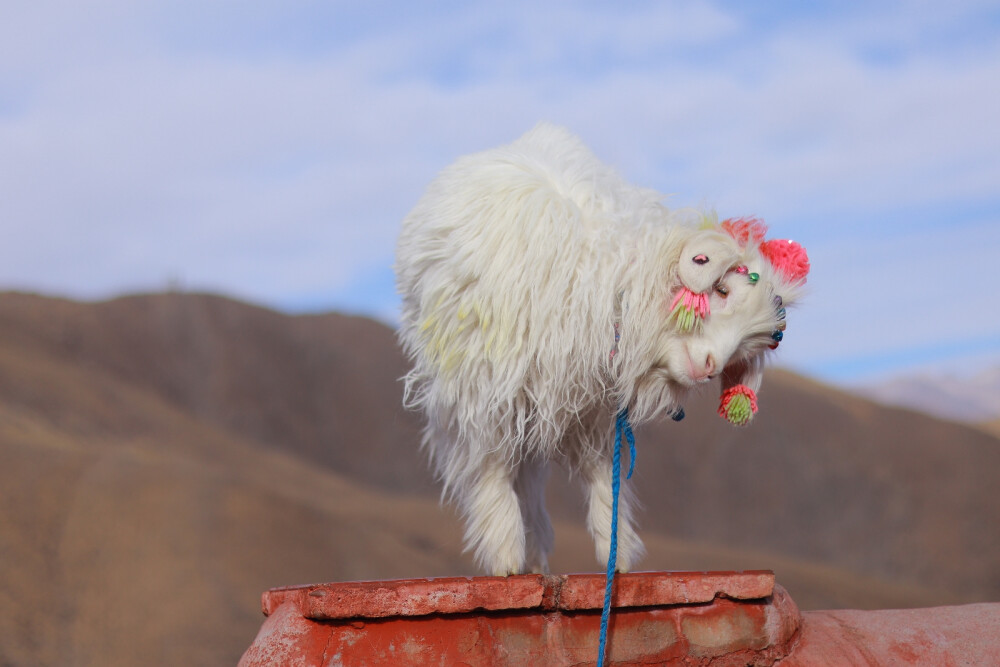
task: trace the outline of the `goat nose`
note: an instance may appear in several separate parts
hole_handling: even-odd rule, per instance
[[[704,367],[705,371],[705,375],[709,377],[713,376],[716,370],[716,365],[714,357],[709,353],[706,358]]]

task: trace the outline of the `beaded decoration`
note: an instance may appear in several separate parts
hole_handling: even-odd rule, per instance
[[[678,330],[684,333],[690,332],[703,323],[704,319],[708,317],[710,311],[708,295],[695,293],[686,287],[680,287],[671,304],[668,320],[675,320]]]
[[[779,343],[782,341],[786,327],[786,309],[782,306],[783,302],[780,295],[774,295],[773,302],[776,310],[776,314],[778,322],[775,330],[771,334],[771,338],[773,342],[769,347],[773,350],[777,348]]]
[[[718,414],[736,426],[742,426],[747,424],[758,410],[756,393],[749,387],[741,383],[726,390],[721,396]]]
[[[738,274],[746,276],[750,284],[755,284],[759,281],[760,277],[759,273],[754,272],[750,272],[746,265],[739,265],[735,270]]]
[[[772,331],[771,336],[773,343],[769,346],[772,350],[776,349],[783,338],[786,327],[786,311],[782,304],[782,299],[779,295],[775,295],[773,301],[775,306],[778,323],[775,330]],[[758,273],[749,271],[749,268],[745,265],[738,265],[735,270],[737,274],[746,276],[751,285],[756,285],[759,281],[760,277]]]

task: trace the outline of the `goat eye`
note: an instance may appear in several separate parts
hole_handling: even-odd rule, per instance
[[[729,294],[729,288],[725,286],[725,285],[721,283],[717,283],[714,287],[715,292],[722,298],[726,298]]]

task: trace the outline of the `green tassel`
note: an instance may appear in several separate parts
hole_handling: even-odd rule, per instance
[[[736,426],[742,426],[748,423],[753,417],[753,412],[750,399],[746,396],[741,394],[736,394],[731,398],[726,407],[726,419]]]

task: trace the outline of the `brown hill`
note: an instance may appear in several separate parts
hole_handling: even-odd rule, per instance
[[[372,321],[335,315],[292,317],[212,296],[167,294],[85,304],[21,294],[0,294],[0,554],[0,664],[233,664],[262,621],[256,601],[266,587],[314,581],[474,573],[470,560],[460,554],[458,521],[436,503],[436,493],[417,448],[418,418],[401,410],[399,377],[405,368],[390,330]],[[646,506],[647,568],[773,568],[803,607],[923,605],[999,597],[1000,566],[996,566],[998,511],[987,486],[998,470],[998,440],[975,430],[877,406],[781,372],[768,378],[758,424],[735,432],[711,416],[710,404],[688,406],[689,420],[650,427],[639,434],[638,484]],[[599,570],[581,523],[558,521],[556,571]],[[556,514],[566,520],[578,514],[578,493],[552,492]]]
[[[112,377],[151,394],[203,422],[263,445],[274,447],[388,490],[399,492],[431,492],[432,482],[418,453],[403,444],[420,437],[418,416],[401,411],[397,381],[407,370],[390,329],[372,320],[335,314],[293,317],[216,296],[176,293],[147,296],[130,296],[91,305],[9,292],[0,296],[0,339],[7,348],[18,346],[61,362]],[[94,426],[98,431],[128,417],[109,407],[108,421]]]
[[[884,407],[778,370],[768,376],[760,396],[761,410],[751,428],[735,430],[713,415],[714,393],[691,405],[684,423],[661,422],[641,432],[637,486],[648,507],[643,525],[664,534],[784,554],[810,562],[825,563],[889,581],[914,582],[970,600],[1000,599],[1000,566],[992,555],[1000,552],[1000,504],[993,501],[990,490],[1000,470],[1000,444],[996,437],[972,426],[940,420],[916,412]],[[643,567],[670,567],[646,560]]]

